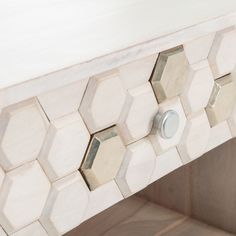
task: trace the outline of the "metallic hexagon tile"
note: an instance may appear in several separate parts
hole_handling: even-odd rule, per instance
[[[236,102],[236,88],[235,75],[229,75],[225,76],[215,81],[215,83],[208,106],[207,105],[206,110],[208,117],[211,126],[214,126],[225,120],[229,118],[233,110],[234,106]]]
[[[117,131],[116,127],[112,127],[95,134],[93,136],[89,147],[83,164],[82,165],[81,170],[86,179],[89,186],[92,190],[114,179],[119,169],[125,154],[125,147]]]
[[[160,53],[151,79],[152,86],[153,84],[154,91],[159,102],[161,102],[166,99],[172,98],[180,94],[183,89],[183,87],[187,78],[188,68],[189,64],[182,46],[178,46],[178,47],[170,49]]]
[[[36,159],[40,151],[42,145],[49,125],[48,121],[37,100],[33,98],[10,106],[3,109],[0,118],[0,127],[1,125],[0,134],[0,151],[1,155],[0,162],[2,166],[5,170],[9,170],[14,168],[26,162]]]

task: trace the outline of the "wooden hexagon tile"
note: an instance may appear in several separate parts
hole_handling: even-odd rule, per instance
[[[236,65],[236,29],[235,27],[231,27],[218,32],[217,32],[212,48],[209,55],[209,62],[210,64],[215,78],[218,78],[232,72]]]
[[[152,146],[151,142],[145,138],[127,146],[127,150],[123,161],[120,169],[116,177],[116,181],[124,197],[128,197],[144,188],[149,184],[150,180],[155,164],[156,155]]]
[[[54,181],[79,169],[90,139],[90,135],[81,117],[78,112],[75,112],[56,120],[52,121],[42,149],[38,158],[38,159],[46,172],[50,180]]]
[[[5,170],[9,170],[14,168],[26,162],[36,159],[39,153],[43,143],[49,124],[49,123],[46,117],[36,99],[32,99],[4,108],[0,116],[0,127],[1,125],[0,134],[0,152],[1,154],[0,163]]]
[[[131,89],[147,83],[150,78],[158,56],[158,54],[154,54],[152,55],[132,62],[121,66],[118,68],[119,72],[120,79],[121,79],[126,89]]]
[[[153,120],[158,110],[158,104],[152,89],[150,83],[146,83],[131,90],[129,90],[125,106],[121,116],[117,125],[119,129],[120,133],[126,144],[136,141],[146,136],[150,133],[152,126]]]
[[[153,73],[151,80],[156,96],[159,102],[172,98],[178,95],[182,92],[184,84],[185,84],[187,77],[188,68],[189,64],[182,46],[178,46],[180,47],[173,48],[160,53]]]
[[[78,110],[85,90],[88,82],[88,78],[85,78],[69,85],[41,94],[38,97],[38,99],[50,120],[54,120],[59,118],[63,116],[74,112]],[[77,75],[73,75],[71,76],[75,76]]]
[[[45,174],[40,166],[37,161],[33,161],[33,162],[26,164],[11,171],[6,174],[1,190],[0,195],[0,223],[7,232],[8,233],[12,233],[30,224],[39,219],[48,196],[50,188],[50,183]]]
[[[52,188],[50,193],[46,204],[42,214],[40,218],[40,221],[50,235],[55,236],[60,236],[64,234],[80,224],[82,220],[86,210],[89,199],[89,191],[81,176],[78,171],[76,171],[70,175],[63,178],[57,181],[52,184]]]
[[[213,89],[214,83],[214,79],[211,70],[207,61],[204,61],[191,65],[189,71],[188,78],[185,85],[184,90],[181,94],[181,101],[183,105],[186,114],[189,114],[194,113],[200,110],[205,108],[207,105]]]
[[[161,114],[161,115],[170,110],[176,112],[177,115],[178,113],[179,121],[178,126],[176,132],[172,138],[170,138],[166,139],[162,137],[159,131],[156,127],[153,127],[149,136],[148,136],[150,139],[157,154],[158,155],[177,145],[179,142],[181,138],[186,122],[186,117],[181,103],[179,97],[172,99],[166,101],[159,104],[159,114]]]
[[[93,136],[87,152],[83,163],[81,169],[82,172],[85,177],[90,188],[92,190],[114,179],[119,169],[125,154],[125,147],[117,131],[117,127],[111,127],[95,134]]]
[[[110,71],[100,75],[91,78],[89,82],[82,101],[80,108],[80,112],[91,134],[95,132],[113,125],[117,122],[120,116],[125,100],[126,96],[126,92],[120,79],[118,73],[115,69],[114,71]]]
[[[206,106],[206,110],[211,126],[214,126],[218,124],[223,121],[228,119],[232,113],[236,102],[236,80],[235,73],[223,77],[215,81],[214,88],[210,98],[207,108]]]
[[[13,236],[48,236],[48,234],[43,227],[38,221],[35,222],[18,231],[10,235]],[[1,233],[0,235],[1,236]]]
[[[205,110],[203,110],[199,112],[188,116],[188,121],[186,126],[182,137],[180,142],[177,147],[183,162],[185,164],[201,156],[205,152],[210,136],[210,126],[207,115],[206,116]]]

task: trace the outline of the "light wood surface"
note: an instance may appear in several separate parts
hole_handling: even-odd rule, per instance
[[[162,207],[158,205],[136,197],[131,197],[102,213],[96,217],[86,222],[76,229],[75,229],[64,236],[137,236],[191,236],[200,236],[198,235],[207,236],[230,236],[231,234],[197,221],[175,212]]]
[[[217,1],[213,0],[179,0],[177,5],[174,0],[168,0],[164,1],[160,0],[123,0],[119,1],[113,0],[103,0],[98,3],[93,1],[71,1],[69,2],[65,0],[57,1],[36,0],[32,2],[28,0],[19,1],[18,0],[0,2],[0,30],[1,34],[0,43],[0,62],[1,66],[0,79],[0,88],[9,86],[59,70],[116,51],[176,32],[182,29],[212,20],[236,11],[236,4],[234,0]],[[202,27],[203,32],[207,32],[206,28]]]

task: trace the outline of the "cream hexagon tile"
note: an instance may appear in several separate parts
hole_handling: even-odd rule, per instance
[[[142,85],[130,90],[128,94],[125,106],[120,119],[117,125],[119,129],[120,133],[126,144],[136,141],[146,136],[150,133],[152,126],[154,118],[158,110],[158,104],[152,89],[150,83],[145,83],[147,84]]]
[[[207,152],[211,150],[224,143],[232,138],[232,134],[228,123],[226,122],[228,121],[223,121],[210,129],[210,135],[207,146],[205,152]]]
[[[172,138],[166,139],[162,137],[158,130],[154,127],[153,128],[149,136],[150,139],[157,154],[158,155],[177,145],[179,142],[181,138],[186,122],[186,117],[180,100],[177,96],[177,98],[171,99],[166,101],[159,104],[159,114],[163,114],[168,111],[170,110],[174,111],[178,114],[179,118],[179,124],[177,130],[175,134]]]
[[[229,118],[233,111],[234,107],[236,103],[236,74],[232,74],[225,76],[215,81],[214,87],[207,108],[206,106],[206,110],[211,126],[214,126]]]
[[[190,65],[207,59],[213,43],[215,37],[215,33],[211,33],[188,42],[184,44],[184,47],[185,53]]]
[[[76,82],[48,92],[38,95],[38,99],[43,108],[50,120],[58,119],[59,118],[63,116],[74,112],[78,110],[88,82],[88,78],[86,78]]]
[[[154,170],[151,177],[150,183],[152,183],[159,179],[183,165],[182,161],[176,148],[171,148],[171,149],[164,153],[158,156],[157,156]]]
[[[221,31],[217,32],[212,48],[209,55],[209,62],[210,64],[215,78],[218,78],[227,74],[233,71],[233,70],[236,65],[236,28],[234,27],[230,27]]]
[[[45,230],[42,226],[38,221],[35,222],[18,231],[10,235],[13,236],[48,236],[47,232]]]
[[[125,154],[125,147],[117,131],[117,127],[112,127],[97,133],[93,135],[92,139],[85,157],[85,159],[82,165],[81,170],[86,179],[89,186],[92,190],[114,179],[119,169]]]
[[[180,47],[173,48],[160,53],[153,73],[151,80],[154,91],[159,102],[172,98],[180,94],[182,91],[187,78],[188,68],[189,64],[182,46],[178,46]]]
[[[188,114],[196,112],[206,107],[207,105],[213,89],[214,83],[214,79],[211,70],[207,61],[202,61],[200,62],[190,66],[190,68],[187,81],[186,82],[183,92],[180,97],[186,114]]]
[[[127,150],[123,161],[120,169],[116,177],[116,181],[124,197],[128,197],[144,188],[148,185],[155,166],[156,156],[155,152],[150,141],[145,138],[127,146]]]
[[[39,219],[48,195],[50,188],[50,183],[47,178],[37,161],[33,161],[33,162],[26,164],[7,173],[6,174],[0,194],[0,223],[7,232],[8,233],[12,233],[18,230]]]
[[[79,168],[83,159],[90,139],[90,135],[81,117],[78,112],[75,112],[56,120],[52,121],[47,135],[45,141],[44,145],[41,151],[38,159],[46,172],[49,178],[54,181],[60,178],[73,172]]]
[[[85,213],[84,220],[86,220],[92,217],[110,207],[122,200],[124,199],[115,181],[114,180],[102,185],[89,193],[90,194],[88,206]]]
[[[121,66],[118,68],[120,77],[126,89],[131,89],[139,86],[143,84],[147,83],[150,78],[158,56],[158,54],[153,54],[153,55],[140,59],[136,61],[132,61],[132,62]]]
[[[78,171],[77,171],[72,174],[57,181],[52,184],[52,188],[50,193],[46,204],[42,214],[40,218],[40,221],[48,233],[53,236],[60,236],[64,234],[74,228],[80,224],[85,213],[89,199],[89,191],[81,176]]]
[[[184,131],[183,136],[180,142],[177,147],[180,154],[181,158],[184,163],[184,164],[189,162],[199,157],[204,154],[210,137],[210,125],[206,114],[204,110],[203,110],[188,117],[188,121]]]
[[[114,71],[110,71],[91,78],[86,89],[85,94],[80,107],[80,112],[85,122],[91,133],[107,128],[115,124],[118,120],[125,101],[126,96],[126,92],[119,77],[118,73],[115,69]]]
[[[0,116],[0,152],[1,154],[0,163],[5,170],[9,170],[18,166],[22,164],[36,159],[39,153],[45,137],[49,123],[46,117],[38,103],[36,99],[31,99],[5,108],[4,108]]]

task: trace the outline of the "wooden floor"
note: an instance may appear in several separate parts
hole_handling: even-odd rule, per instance
[[[212,227],[171,210],[165,208],[138,197],[134,196],[121,202],[86,222],[66,235],[67,236],[213,236],[226,236],[233,235],[219,229]]]

